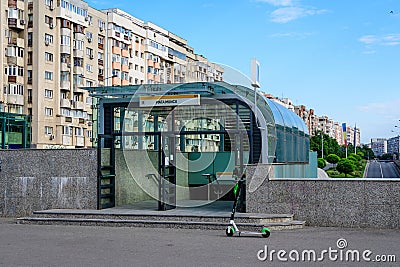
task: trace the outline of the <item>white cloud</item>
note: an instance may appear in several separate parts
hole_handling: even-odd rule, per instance
[[[358,41],[364,44],[365,44],[365,49],[364,54],[372,54],[376,53],[376,51],[373,47],[380,46],[395,46],[400,45],[400,34],[387,34],[385,35],[380,35],[382,36],[376,35],[365,35],[359,38]]]
[[[376,102],[367,104],[362,106],[358,106],[357,109],[363,112],[372,113],[382,115],[389,115],[391,119],[392,117],[397,118],[400,114],[399,105],[400,107],[400,99],[394,99],[396,100],[392,100],[383,102]]]
[[[312,32],[289,32],[287,33],[277,33],[269,35],[270,37],[285,38],[285,37],[292,38],[303,39],[307,37],[316,34]]]
[[[307,9],[308,8],[296,7],[283,7],[285,8],[280,8],[276,10],[271,13],[271,19],[273,22],[280,23],[286,23],[303,17],[326,13],[327,11],[328,10]]]
[[[276,6],[293,6],[294,4],[292,0],[255,0],[258,2],[262,2],[270,4]]]
[[[367,45],[390,45],[388,46],[399,45],[400,43],[400,34],[388,34],[380,36],[376,35],[366,35],[359,38],[359,41]]]

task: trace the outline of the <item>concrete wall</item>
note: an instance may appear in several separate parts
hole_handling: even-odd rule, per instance
[[[267,165],[247,166],[246,200],[247,212],[272,213],[293,213],[296,219],[306,221],[308,225],[315,226],[364,227],[400,229],[400,179],[320,179],[268,179],[268,171],[272,170]]]
[[[35,210],[58,208],[96,209],[97,193],[97,163],[96,150],[92,149],[72,150],[0,150],[1,169],[0,174],[0,216],[23,216],[31,214]]]

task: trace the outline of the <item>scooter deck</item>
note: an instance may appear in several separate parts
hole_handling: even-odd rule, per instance
[[[260,232],[254,232],[244,231],[240,231],[236,233],[240,236],[243,235],[253,235],[262,236],[262,233]]]

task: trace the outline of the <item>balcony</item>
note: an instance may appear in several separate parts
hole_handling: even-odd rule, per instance
[[[113,46],[112,49],[112,53],[115,54],[119,54],[120,56],[121,52],[121,48],[116,46]]]
[[[60,69],[62,70],[60,71],[70,71],[71,65],[70,63],[66,63],[62,62],[61,65]]]
[[[104,64],[102,59],[98,59],[98,65],[99,65],[103,66]]]
[[[8,95],[7,102],[13,104],[20,105],[24,105],[24,96],[22,95]]]
[[[76,136],[75,139],[76,144],[74,144],[78,147],[83,147],[84,145],[84,137],[82,136]]]
[[[117,70],[121,69],[121,63],[119,62],[112,62],[112,68],[115,69],[119,69]]]
[[[81,66],[74,66],[73,68],[73,72],[76,73],[80,74],[78,73],[84,73],[84,68]]]
[[[62,144],[64,145],[68,145],[66,146],[72,145],[72,136],[68,135],[63,135],[62,138]]]
[[[102,50],[104,49],[104,45],[102,43],[98,43],[98,48]]]
[[[15,56],[7,56],[7,64],[12,65],[17,65],[17,57]]]
[[[71,53],[71,46],[67,45],[60,45],[60,53],[65,54],[66,54],[70,55]]]
[[[11,83],[16,83],[17,79],[17,76],[8,76],[8,82]]]
[[[127,65],[121,65],[121,70],[124,72],[129,72],[129,66]]]
[[[125,49],[122,49],[121,51],[121,55],[124,57],[129,57],[129,50]]]
[[[84,102],[80,101],[73,101],[73,108],[81,110],[84,110],[85,105]]]
[[[71,90],[70,87],[70,81],[61,81],[60,84],[60,89],[62,90],[66,90],[70,91]]]
[[[63,108],[70,108],[71,106],[70,104],[70,100],[68,99],[60,99],[60,107]]]
[[[74,58],[75,57],[83,58],[84,56],[84,50],[74,49],[73,54]]]

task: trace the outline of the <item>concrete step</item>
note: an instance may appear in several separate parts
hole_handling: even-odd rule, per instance
[[[142,220],[120,219],[102,218],[80,218],[48,217],[24,217],[17,219],[17,223],[22,224],[56,225],[71,225],[94,226],[103,226],[126,227],[143,227],[166,228],[175,228],[198,229],[213,229],[224,230],[229,224],[227,220],[218,222],[216,221],[184,221],[174,220],[170,221],[166,220],[154,220],[150,219]],[[242,231],[260,231],[263,227],[267,227],[272,231],[280,230],[299,229],[304,227],[305,221],[294,221],[259,223],[239,223],[235,221],[238,227]]]
[[[34,218],[55,218],[78,219],[96,219],[117,220],[140,221],[157,221],[180,222],[200,222],[213,223],[228,222],[230,217],[230,212],[218,212],[207,214],[192,214],[183,212],[167,211],[148,211],[132,210],[128,211],[118,210],[77,210],[55,209],[54,210],[36,211],[34,213]],[[238,223],[264,224],[277,223],[284,223],[293,221],[293,214],[268,214],[246,213],[235,213],[235,222]]]

